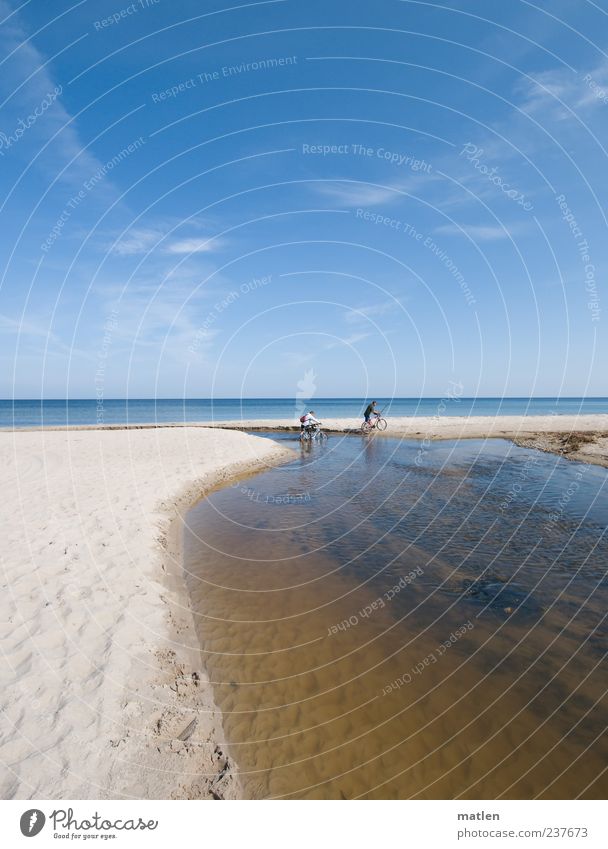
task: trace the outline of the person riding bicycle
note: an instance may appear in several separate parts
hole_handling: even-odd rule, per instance
[[[301,427],[301,433],[305,430],[321,424],[321,421],[316,418],[314,411],[310,411],[302,416],[300,419]]]
[[[377,402],[374,400],[367,406],[364,412],[364,418],[366,423],[371,423],[371,417],[373,416],[379,418],[380,415],[376,408]]]

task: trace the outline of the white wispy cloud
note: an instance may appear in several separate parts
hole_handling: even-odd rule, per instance
[[[88,358],[92,357],[90,353],[63,341],[58,334],[50,330],[48,320],[37,316],[28,316],[28,318],[12,317],[5,314],[0,314],[0,332],[2,340],[6,341],[8,337],[16,337],[20,343],[27,342],[29,347],[49,356],[57,353],[82,356]],[[43,345],[41,341],[36,344],[36,340],[45,340]]]
[[[359,333],[354,333],[348,336],[332,342],[326,345],[326,350],[342,347],[353,346],[363,341],[372,335],[368,332],[361,332]]]
[[[35,323],[30,320],[20,319],[13,318],[4,314],[0,314],[0,330],[6,333],[12,333],[18,335],[26,335],[40,337],[47,339],[57,339],[43,323]]]
[[[533,79],[523,78],[516,87],[516,92],[521,98],[520,109],[536,118],[543,117],[560,121],[577,120],[577,112],[588,113],[590,109],[608,108],[608,60],[604,60],[595,67],[574,72],[566,68],[556,68],[535,74]]]
[[[400,306],[400,302],[394,299],[390,299],[385,301],[349,309],[344,315],[345,321],[349,323],[356,323],[398,311]]]
[[[493,241],[507,239],[518,233],[522,232],[525,227],[519,222],[515,224],[508,224],[503,227],[499,225],[467,225],[447,224],[436,227],[434,233],[464,237],[468,236],[475,241]]]
[[[111,251],[120,256],[138,255],[146,253],[163,238],[163,233],[155,229],[135,228],[127,233],[124,237],[110,246]]]
[[[561,66],[520,77],[513,87],[511,96],[515,109],[510,109],[507,117],[502,117],[488,125],[488,131],[463,139],[459,156],[452,159],[456,166],[447,161],[437,168],[453,175],[456,181],[472,191],[460,190],[454,185],[436,203],[441,209],[476,205],[480,199],[489,203],[496,199],[506,198],[487,174],[491,172],[506,185],[532,203],[542,187],[532,167],[548,149],[555,149],[556,141],[571,152],[579,151],[583,139],[580,129],[591,126],[601,140],[596,122],[608,121],[608,60],[575,71]],[[479,230],[478,239],[505,239],[507,235],[491,231],[485,234]],[[472,145],[477,148],[473,163],[464,149]]]
[[[182,363],[190,361],[194,355],[198,359],[204,359],[220,330],[206,326],[207,310],[204,305],[193,300],[187,291],[178,289],[141,286],[124,292],[117,298],[106,304],[105,310],[108,314],[113,310],[117,317],[116,326],[112,334],[112,356],[136,356],[138,350],[151,351],[160,358]]]
[[[367,207],[390,203],[402,197],[400,192],[408,190],[405,183],[385,186],[373,185],[368,183],[353,181],[336,181],[338,182],[318,183],[313,187],[317,193],[343,206],[356,206]]]
[[[0,0],[0,18],[10,17],[10,22],[0,27],[0,55],[4,57],[0,77],[0,98],[3,115],[2,130],[9,138],[22,120],[29,126],[18,140],[5,150],[4,161],[17,160],[32,162],[37,155],[36,166],[48,175],[50,167],[57,172],[71,162],[61,179],[71,184],[79,185],[98,170],[103,164],[85,148],[71,115],[64,104],[64,90],[59,93],[45,112],[35,120],[30,119],[44,100],[58,88],[50,70],[51,64],[46,56],[37,49],[19,18],[19,9],[13,9],[6,0]],[[44,153],[38,155],[46,142],[47,147]],[[110,187],[110,181],[106,177],[104,184]]]
[[[142,255],[154,251],[165,254],[174,255],[188,255],[198,253],[210,253],[220,249],[220,242],[212,237],[190,236],[192,237],[171,238],[167,236],[167,229],[155,227],[132,228],[122,237],[109,246],[110,251],[119,256]]]
[[[217,241],[211,238],[207,239],[199,238],[185,238],[168,244],[164,249],[166,253],[173,254],[179,254],[206,253],[217,250],[219,246]]]

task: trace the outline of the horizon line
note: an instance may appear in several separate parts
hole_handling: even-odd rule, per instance
[[[315,402],[345,400],[366,400],[373,396],[320,396],[313,398],[299,399],[293,396],[260,396],[172,397],[111,397],[100,399],[93,397],[0,398],[0,403],[5,402],[11,403],[22,402],[41,403],[55,401],[65,402],[88,401],[101,404],[113,401],[129,402],[144,401],[154,402],[167,401],[181,402],[194,401],[207,401],[211,402],[228,401],[300,401]],[[582,396],[570,395],[482,395],[468,396],[464,395],[448,399],[453,401],[472,400],[552,400],[556,401],[575,400],[608,400],[608,396],[601,396],[587,395]],[[408,401],[437,400],[445,397],[440,395],[408,396],[385,396],[378,394],[375,398],[387,401]]]

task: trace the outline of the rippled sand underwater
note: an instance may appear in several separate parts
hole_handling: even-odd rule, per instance
[[[204,658],[224,720],[225,732],[248,795],[253,798],[601,798],[608,791],[606,734],[607,560],[608,475],[605,470],[522,449],[502,441],[436,442],[425,451],[417,441],[335,436],[286,465],[214,493],[190,511],[185,536],[185,564]]]

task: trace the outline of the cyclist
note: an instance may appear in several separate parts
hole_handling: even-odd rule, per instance
[[[378,419],[380,415],[376,408],[377,402],[374,400],[367,406],[364,412],[364,418],[366,423],[370,423],[371,417],[374,416]]]
[[[316,418],[314,411],[309,411],[300,418],[301,428],[301,432],[304,432],[304,430],[321,424],[321,421]]]

